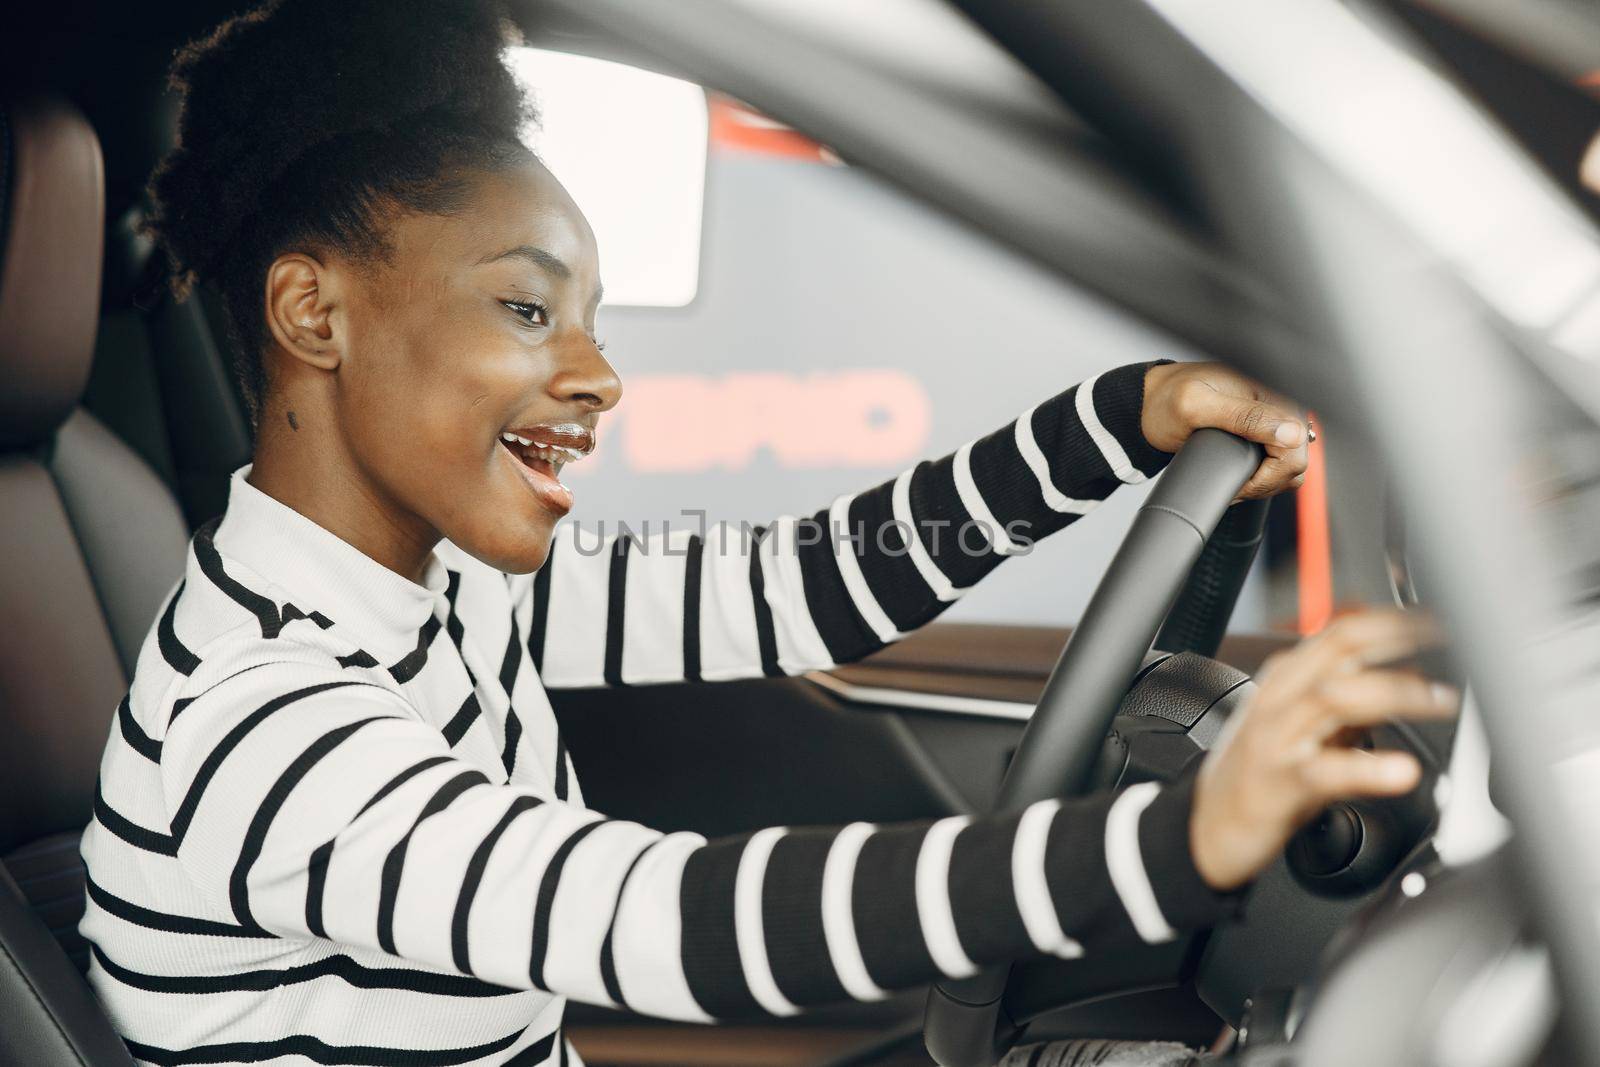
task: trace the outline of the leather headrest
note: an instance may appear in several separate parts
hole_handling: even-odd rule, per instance
[[[88,379],[98,318],[104,230],[104,183],[102,157],[96,136],[84,117],[67,102],[46,96],[0,103],[0,277],[0,448],[29,445],[46,439],[78,404]]]

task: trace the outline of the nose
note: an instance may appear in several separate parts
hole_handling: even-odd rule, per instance
[[[586,336],[567,347],[559,369],[550,382],[549,390],[552,396],[562,401],[581,404],[592,412],[604,412],[614,407],[620,400],[622,387],[619,376],[592,340]]]

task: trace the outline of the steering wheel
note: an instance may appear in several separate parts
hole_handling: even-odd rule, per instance
[[[998,795],[995,810],[1015,810],[1039,800],[1080,795],[1089,789],[1094,763],[1125,694],[1207,540],[1237,493],[1263,460],[1262,448],[1216,429],[1195,431],[1147,497],[1061,654],[1023,734]],[[1011,969],[1001,966],[960,981],[945,981],[931,987],[924,1017],[924,1039],[929,1052],[942,1067],[991,1067],[1014,1043],[1020,1031],[1001,1012]]]

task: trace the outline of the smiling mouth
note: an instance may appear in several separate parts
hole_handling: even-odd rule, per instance
[[[542,503],[563,516],[574,503],[571,489],[559,480],[560,470],[568,463],[580,460],[591,453],[596,445],[593,430],[576,422],[517,428],[500,433],[499,443],[515,460],[526,482]]]

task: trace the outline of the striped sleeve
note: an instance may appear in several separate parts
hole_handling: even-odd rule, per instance
[[[785,516],[759,526],[720,523],[703,529],[625,530],[606,536],[571,523],[561,527],[550,557],[534,581],[519,584],[536,624],[529,643],[545,685],[560,688],[797,674],[860,659],[930,621],[997,565],[1085,515],[1120,485],[1147,480],[1171,458],[1147,444],[1140,428],[1146,363],[1108,371],[1028,410],[1011,423],[940,458],[920,463],[878,486],[839,498],[807,517]]]
[[[1162,941],[1216,918],[1225,901],[1204,887],[1188,851],[1189,786],[1138,785],[1117,796],[1045,802],[1009,815],[903,824],[767,830],[712,842],[690,833],[664,834],[492,780],[452,755],[445,740],[389,691],[310,664],[271,664],[239,675],[196,699],[166,733],[161,760],[162,788],[171,826],[165,841],[190,877],[243,934],[326,939],[344,950],[379,949],[400,962],[376,969],[365,954],[333,961],[356,982],[482,997],[489,986],[543,990],[683,1021],[775,1016],[843,998],[866,1000],[941,976],[960,977],[985,964],[1046,953],[1069,957],[1131,940]],[[132,975],[108,957],[101,965],[120,981],[169,981]]]

